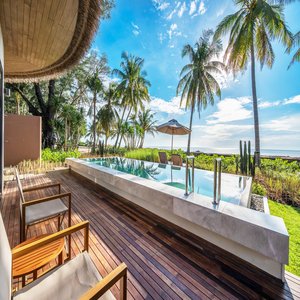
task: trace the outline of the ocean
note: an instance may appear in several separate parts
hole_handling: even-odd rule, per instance
[[[198,147],[191,147],[191,151],[194,152],[198,151],[206,153],[229,154],[239,154],[239,149],[237,148],[218,148]],[[278,156],[279,156],[300,157],[300,150],[289,150],[269,149],[261,149],[261,155]],[[163,147],[156,147],[154,148],[166,149],[170,149],[170,147],[165,147],[161,146]],[[179,149],[179,148],[185,151],[186,151],[186,147],[182,147],[176,148],[174,146],[174,149]],[[253,149],[252,152],[254,151]]]

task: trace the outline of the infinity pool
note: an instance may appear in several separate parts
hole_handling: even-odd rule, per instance
[[[109,158],[105,158],[85,159],[86,162],[137,176],[143,178],[160,182],[173,187],[185,190],[185,174],[186,170],[185,167],[181,167],[144,161],[130,159],[117,157],[113,157]],[[243,192],[245,188],[247,179],[246,177],[222,173],[221,188],[221,201],[224,201],[239,205]],[[195,169],[195,188],[194,192],[206,196],[213,198],[213,172],[199,169]],[[189,180],[189,190],[191,186],[191,171],[190,169]]]

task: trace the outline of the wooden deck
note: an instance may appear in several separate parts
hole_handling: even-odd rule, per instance
[[[56,181],[62,182],[63,192],[71,191],[73,196],[72,201],[73,205],[72,220],[73,224],[86,219],[90,221],[90,253],[94,262],[103,277],[124,260],[129,269],[128,284],[128,299],[276,299],[300,299],[300,279],[290,273],[286,273],[286,280],[284,284],[247,263],[199,238],[194,236],[175,226],[170,224],[114,195],[103,190],[94,184],[67,171],[29,177],[23,181],[24,187]],[[19,243],[19,208],[16,181],[6,182],[2,208],[2,214],[12,248]],[[48,221],[32,227],[29,232],[30,236],[54,231],[56,227],[55,221]],[[77,233],[73,238],[72,252],[75,256],[82,248],[83,242],[82,233]],[[29,197],[45,196],[45,192],[39,191]],[[119,287],[115,286],[112,291],[117,296]]]

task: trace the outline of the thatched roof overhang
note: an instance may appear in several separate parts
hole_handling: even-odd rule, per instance
[[[30,82],[54,78],[59,76],[75,65],[82,57],[89,48],[94,35],[97,30],[101,14],[101,0],[0,0],[0,22],[2,30],[4,47],[5,82]]]

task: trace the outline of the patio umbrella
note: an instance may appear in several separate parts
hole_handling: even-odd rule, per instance
[[[177,120],[173,119],[169,121],[168,122],[161,125],[157,126],[157,131],[168,134],[172,135],[171,146],[171,152],[173,149],[173,136],[176,135],[185,135],[190,133],[191,132],[190,129],[179,123]]]

